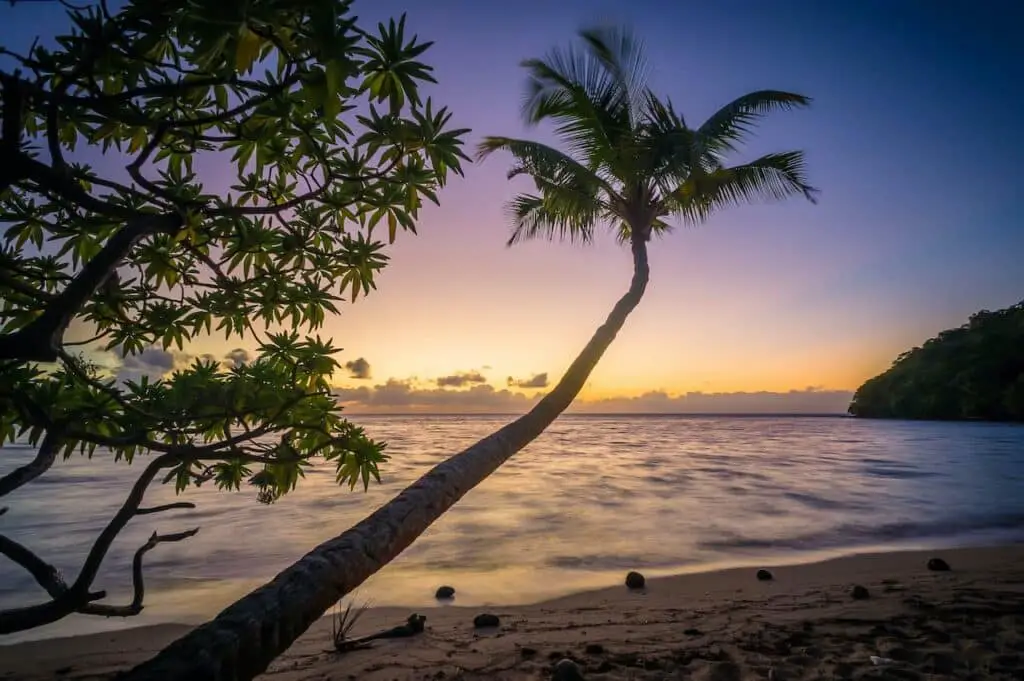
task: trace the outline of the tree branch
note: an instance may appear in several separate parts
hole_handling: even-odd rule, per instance
[[[0,123],[0,188],[1,193],[19,179],[19,174],[13,160],[21,154],[21,139],[23,128],[23,93],[21,81],[17,76],[3,73],[0,78],[3,94],[2,119]]]
[[[197,506],[191,502],[174,502],[166,504],[147,508],[140,508],[135,511],[135,515],[144,515],[162,512],[169,510],[184,509],[193,509]]]
[[[197,534],[200,528],[196,527],[190,530],[166,535],[160,535],[154,532],[146,543],[135,552],[132,563],[133,597],[131,603],[125,606],[114,606],[91,603],[76,610],[81,614],[96,615],[108,617],[127,617],[137,615],[142,611],[145,591],[143,575],[143,555],[161,543],[181,541]]]
[[[105,281],[139,240],[146,236],[162,232],[171,232],[179,228],[182,223],[181,216],[174,214],[137,214],[124,227],[120,229],[51,302],[40,316],[24,327],[13,333],[0,336],[0,359],[16,359],[24,361],[54,362],[59,358],[64,333],[73,318],[87,301]]]
[[[102,339],[110,335],[110,331],[105,331],[88,339],[80,341],[66,341],[62,344],[66,347],[89,345]]]
[[[87,371],[80,367],[74,357],[62,349],[57,355],[69,373],[99,392],[103,394],[127,412],[133,412],[138,415],[155,421],[160,420],[156,416],[143,410],[122,397],[120,391],[113,387],[105,384],[89,375]]]
[[[50,154],[52,164],[56,172],[65,173],[67,166],[61,148],[61,143],[59,131],[59,120],[58,116],[59,112],[56,102],[51,102],[48,107],[46,119],[46,131],[48,147]]]
[[[48,431],[44,437],[33,461],[18,468],[0,478],[0,497],[4,496],[37,478],[47,471],[55,461],[59,447],[59,441],[54,432]]]
[[[0,285],[18,293],[28,296],[32,298],[40,299],[45,302],[52,300],[54,296],[47,291],[39,290],[25,284],[20,280],[14,277],[9,274],[6,267],[0,264]]]
[[[109,218],[124,220],[137,219],[144,214],[136,210],[101,200],[89,194],[77,180],[68,174],[59,172],[49,166],[18,151],[9,159],[5,159],[5,165],[9,164],[11,169],[17,176],[14,181],[28,179],[38,184],[41,191],[52,193],[84,209]]]
[[[161,543],[178,542],[198,534],[199,527],[186,531],[165,535],[161,535],[154,532],[146,543],[136,550],[132,563],[133,598],[130,604],[123,606],[112,606],[92,602],[106,597],[106,591],[95,592],[88,594],[89,601],[73,611],[81,614],[111,617],[116,616],[125,617],[137,615],[142,611],[145,591],[143,571],[143,555]],[[69,588],[56,568],[43,560],[28,548],[12,539],[0,534],[0,555],[4,555],[30,573],[36,581],[55,601],[66,596]],[[0,612],[0,619],[6,616],[6,612]]]
[[[147,488],[161,468],[174,466],[178,461],[178,457],[164,454],[151,461],[137,480],[125,501],[95,541],[75,582],[50,601],[45,603],[0,612],[0,634],[7,634],[51,623],[77,611],[92,602],[101,598],[106,594],[89,593],[89,589],[97,574],[100,566],[113,541],[135,514],[141,503]],[[35,569],[39,568],[39,564],[34,564]]]
[[[10,538],[0,534],[0,554],[5,556],[31,574],[35,580],[54,600],[66,592],[68,587],[60,573],[55,567],[46,562],[25,546]]]
[[[327,170],[323,183],[319,188],[296,197],[281,204],[244,208],[235,206],[229,206],[207,209],[204,213],[209,217],[219,217],[230,216],[234,217],[247,216],[274,215],[280,211],[292,209],[306,202],[317,198],[324,194],[331,186],[334,181],[339,178]]]
[[[125,168],[134,181],[149,192],[173,204],[177,202],[176,196],[147,179],[141,174],[141,169],[161,142],[169,127],[168,122],[160,122],[156,127],[151,138],[135,159]]]

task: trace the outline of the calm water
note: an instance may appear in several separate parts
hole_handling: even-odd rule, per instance
[[[881,422],[834,418],[621,417],[567,416],[470,494],[404,554],[360,589],[357,598],[378,605],[427,606],[437,585],[454,584],[460,604],[521,603],[618,582],[627,569],[641,569],[650,576],[730,565],[802,560],[878,547],[910,548],[1024,539],[1024,427],[1008,425]],[[39,637],[158,622],[202,620],[379,506],[431,465],[507,422],[505,417],[357,417],[373,436],[391,443],[384,483],[365,494],[335,487],[330,468],[313,469],[296,491],[272,507],[258,504],[251,492],[219,493],[205,488],[184,493],[200,507],[136,519],[108,556],[96,587],[127,600],[131,554],[154,529],[167,533],[200,525],[200,534],[184,543],[161,545],[147,555],[147,607],[142,616],[125,621],[75,617],[29,635]],[[4,500],[11,510],[0,518],[0,531],[28,544],[72,579],[97,530],[116,509],[137,469],[98,457],[92,463],[76,458],[59,464],[31,488]],[[0,608],[32,603],[45,596],[26,575],[0,560]],[[3,471],[31,457],[31,451],[9,447],[2,452]],[[169,500],[174,491],[155,487],[149,503]]]

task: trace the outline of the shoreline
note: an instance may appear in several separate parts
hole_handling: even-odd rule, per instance
[[[820,622],[835,630],[818,632],[819,647],[836,649],[828,656],[799,655],[791,650],[776,653],[773,669],[825,664],[826,657],[839,665],[871,664],[868,654],[889,656],[897,666],[964,666],[958,661],[963,655],[986,658],[991,679],[1016,659],[1016,670],[1024,669],[1024,543],[985,547],[861,553],[822,561],[768,566],[775,579],[759,583],[751,568],[733,568],[649,578],[644,592],[629,591],[621,585],[564,596],[529,605],[472,607],[456,604],[415,610],[427,616],[427,632],[409,639],[378,641],[372,649],[338,656],[331,651],[329,615],[315,624],[271,668],[264,677],[287,681],[337,673],[339,678],[355,673],[359,678],[423,678],[444,670],[446,674],[508,672],[512,678],[534,675],[551,666],[555,654],[571,657],[592,672],[603,665],[605,675],[639,671],[627,658],[639,655],[667,673],[667,668],[731,665],[751,670],[766,653],[751,652],[767,634],[802,632],[803,622]],[[179,624],[157,624],[114,631],[0,645],[0,670],[7,670],[6,679],[100,678],[139,663],[192,627]],[[352,635],[360,635],[401,624],[411,611],[405,607],[367,608]],[[496,632],[475,632],[471,620],[483,611],[497,615],[504,625]],[[943,557],[952,567],[952,572],[929,572],[925,562],[933,556]],[[870,590],[869,600],[854,601],[849,592],[856,583]],[[891,620],[904,635],[896,639],[882,631]],[[937,621],[944,625],[934,642],[925,634]],[[953,639],[975,641],[973,654]],[[730,660],[707,660],[717,647],[719,657],[726,651]],[[914,653],[911,644],[930,645],[924,653]]]
[[[500,586],[498,596],[481,598],[479,594],[493,581],[505,572],[464,572],[434,577],[429,570],[402,576],[405,581],[411,579],[420,585],[417,599],[380,602],[374,590],[390,590],[390,581],[380,585],[373,584],[374,576],[345,599],[376,604],[369,609],[412,612],[441,608],[510,608],[539,607],[568,598],[582,597],[615,588],[628,570],[635,569],[644,574],[649,581],[697,576],[739,570],[791,568],[865,556],[980,549],[1024,545],[1024,536],[1021,532],[991,531],[947,536],[927,540],[923,538],[881,543],[799,550],[789,549],[716,561],[668,566],[635,566],[616,569],[606,568],[581,571],[573,586],[539,589],[532,595],[510,597]],[[228,580],[218,586],[238,592],[209,614],[145,622],[149,616],[160,618],[158,609],[167,606],[175,591],[150,594],[154,602],[142,616],[124,618],[82,617],[76,621],[85,631],[62,631],[58,620],[57,630],[46,631],[47,627],[0,637],[0,649],[25,643],[68,640],[88,636],[127,634],[135,630],[168,627],[190,629],[212,619],[224,608],[270,579],[238,580],[246,585],[240,590],[234,580]],[[439,603],[432,594],[442,583],[460,586],[461,602]],[[215,588],[218,584],[212,583],[206,588]]]

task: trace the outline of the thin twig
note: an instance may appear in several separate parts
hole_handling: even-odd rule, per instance
[[[127,617],[137,615],[142,611],[145,592],[143,573],[143,558],[146,553],[161,543],[176,542],[192,537],[201,529],[197,527],[190,530],[166,535],[160,535],[154,532],[146,543],[139,548],[134,555],[132,564],[133,586],[133,598],[130,604],[123,606],[115,606],[93,603],[84,606],[76,611],[83,614],[111,617]]]
[[[162,512],[169,510],[182,509],[195,509],[196,505],[191,502],[175,502],[153,507],[143,508],[139,508],[135,513],[135,515],[144,515]]]

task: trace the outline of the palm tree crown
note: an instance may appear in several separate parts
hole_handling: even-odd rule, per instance
[[[546,58],[523,61],[529,76],[522,114],[529,125],[551,120],[567,152],[533,141],[503,137],[486,137],[477,149],[481,159],[498,150],[508,150],[516,161],[508,176],[528,175],[534,179],[536,192],[517,195],[508,206],[514,229],[508,245],[533,237],[589,243],[598,225],[609,225],[621,240],[649,240],[651,235],[670,231],[673,217],[692,224],[701,222],[716,209],[760,199],[776,200],[799,194],[814,202],[817,190],[806,183],[802,151],[771,153],[744,164],[728,166],[725,158],[736,151],[760,117],[774,110],[785,110],[809,105],[808,97],[783,91],[766,90],[749,93],[724,106],[697,128],[691,128],[669,102],[660,100],[646,85],[647,64],[641,44],[629,32],[615,28],[581,30],[582,47],[551,51]]]

